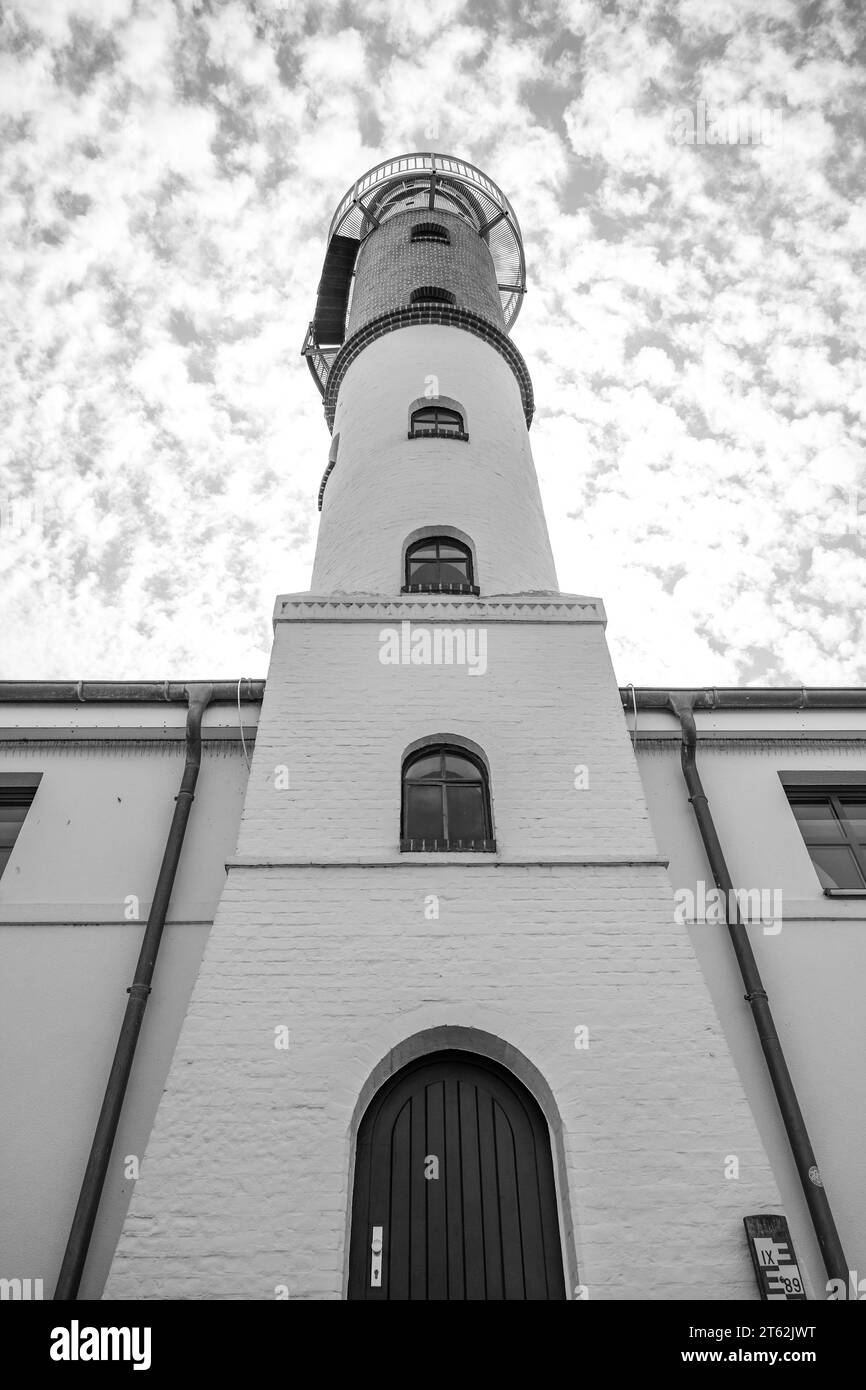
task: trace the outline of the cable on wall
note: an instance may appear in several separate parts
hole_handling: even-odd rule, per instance
[[[251,770],[250,760],[247,752],[241,715],[240,697],[241,684],[244,678],[242,677],[238,679],[237,688],[237,707],[239,728],[243,751],[248,771]]]
[[[633,750],[636,754],[636,737],[638,716],[635,687],[633,683],[628,683],[626,689],[631,691],[634,716],[634,721],[632,731],[632,740]]]

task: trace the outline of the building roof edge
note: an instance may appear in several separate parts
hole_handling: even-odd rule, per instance
[[[866,688],[862,687],[683,687],[647,687],[628,685],[619,687],[624,710],[672,711],[671,697],[690,698],[694,711],[725,711],[785,710],[792,711],[866,709]]]

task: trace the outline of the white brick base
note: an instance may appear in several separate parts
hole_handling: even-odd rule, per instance
[[[590,1298],[754,1298],[757,1294],[742,1226],[742,1216],[780,1209],[777,1189],[685,928],[674,924],[672,891],[657,855],[596,609],[562,599],[540,621],[530,608],[488,606],[489,670],[477,679],[451,667],[396,669],[378,663],[376,602],[315,612],[305,600],[278,607],[277,633],[235,865],[230,871],[107,1288],[107,1298],[270,1298],[284,1285],[294,1299],[338,1299],[344,1296],[354,1133],[373,1086],[407,1060],[406,1039],[448,1027],[511,1064],[535,1093],[551,1125],[568,1286],[587,1285]],[[499,855],[418,857],[398,853],[400,752],[426,731],[462,733],[482,746],[489,759]],[[574,766],[589,768],[589,787],[575,789]],[[589,1048],[575,1048],[575,1029],[589,1029]],[[289,768],[289,788],[276,791],[278,768]],[[289,1049],[274,1046],[279,1028],[289,1029]]]
[[[569,1283],[585,1283],[592,1298],[749,1298],[756,1292],[742,1227],[743,1215],[779,1209],[777,1192],[685,931],[673,925],[665,874],[657,868],[397,866],[390,868],[236,868],[230,874],[106,1292],[107,1298],[272,1298],[277,1285],[287,1285],[292,1298],[336,1299],[343,1296],[354,1113],[365,1082],[386,1054],[417,1032],[448,1025],[480,1030],[516,1048],[546,1078],[561,1120],[565,1167],[557,1172],[565,1233],[574,1220],[576,1250],[566,1252]],[[439,921],[425,921],[425,898],[439,895]],[[739,1159],[739,1180],[725,1179],[725,1165],[730,1155]],[[289,1050],[275,1047],[275,1028],[289,1028]],[[589,1028],[589,1048],[575,1049],[575,1028]]]

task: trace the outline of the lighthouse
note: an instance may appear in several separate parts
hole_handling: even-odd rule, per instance
[[[602,600],[560,592],[529,441],[534,404],[530,371],[511,335],[527,284],[522,234],[511,202],[485,173],[458,159],[424,152],[391,159],[358,178],[335,209],[304,353],[324,405],[320,528],[310,591],[277,597],[270,667],[237,843],[105,1292],[108,1298],[443,1300],[755,1298],[743,1217],[781,1212],[775,1180],[656,844],[606,642]]]

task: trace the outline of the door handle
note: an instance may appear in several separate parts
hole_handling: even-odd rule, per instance
[[[372,1230],[371,1253],[371,1287],[381,1288],[383,1236],[383,1226],[374,1226]]]

